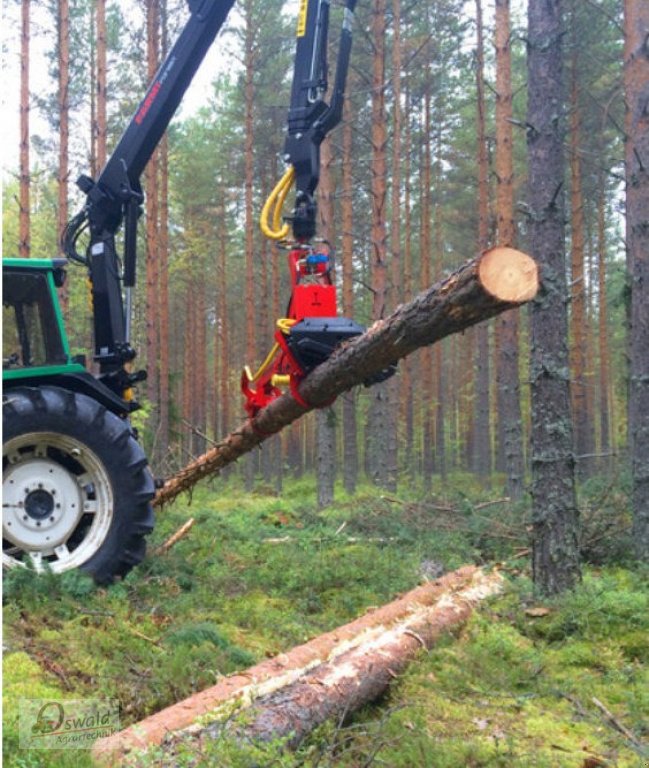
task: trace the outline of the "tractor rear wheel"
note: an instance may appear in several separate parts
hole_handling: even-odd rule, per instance
[[[55,573],[79,568],[92,576],[98,584],[109,584],[118,576],[123,576],[143,559],[145,552],[145,536],[152,530],[154,519],[151,503],[154,493],[154,485],[145,454],[135,439],[130,425],[88,396],[52,386],[16,388],[4,393],[3,405],[3,565],[7,567],[33,565],[38,571],[48,567]]]

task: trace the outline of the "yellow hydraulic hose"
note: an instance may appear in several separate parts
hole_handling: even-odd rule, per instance
[[[282,226],[281,219],[282,207],[295,178],[295,171],[292,165],[286,171],[269,196],[263,207],[260,219],[260,226],[263,234],[270,239],[275,240],[280,240],[285,239],[290,230],[289,224],[285,223]],[[272,211],[272,222],[271,219],[271,209]]]
[[[248,381],[253,382],[258,380],[267,370],[276,354],[280,350],[280,345],[276,342],[267,356],[254,375],[248,366],[244,368]],[[288,334],[291,328],[297,321],[290,318],[281,318],[277,320],[277,326],[284,334]],[[288,383],[283,378],[278,376],[278,382],[283,384]]]

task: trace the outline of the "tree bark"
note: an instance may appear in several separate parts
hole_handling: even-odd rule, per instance
[[[107,158],[107,39],[106,16],[106,0],[96,0],[96,7],[96,123],[95,128],[96,170],[99,171],[104,168]]]
[[[521,410],[520,400],[519,349],[519,313],[503,313],[496,322],[497,347],[497,426],[499,449],[506,477],[506,494],[515,500],[521,497],[523,491],[524,471]],[[514,219],[512,101],[510,31],[510,0],[496,0],[495,46],[496,50],[496,162],[497,194],[497,245],[514,247],[516,241]]]
[[[344,106],[344,121],[342,132],[342,237],[343,316],[354,318],[354,294],[353,277],[354,273],[353,258],[354,239],[353,232],[354,221],[353,216],[353,136],[350,115],[350,103],[347,97]],[[343,398],[343,479],[345,490],[351,495],[355,493],[358,476],[358,447],[355,393],[351,391]]]
[[[476,353],[475,358],[475,407],[474,426],[475,430],[473,468],[484,482],[488,482],[492,468],[491,453],[490,393],[490,357],[489,324],[479,324],[475,330]],[[482,252],[488,247],[489,225],[489,189],[488,174],[489,168],[486,135],[485,100],[484,91],[484,43],[481,0],[476,0],[477,48],[476,75],[477,107],[476,113],[477,131],[478,205],[478,252]]]
[[[20,71],[20,122],[19,197],[19,240],[18,249],[20,258],[28,258],[30,254],[30,188],[31,184],[30,167],[30,131],[29,126],[30,104],[30,85],[29,81],[30,67],[30,0],[21,0],[21,48]]]
[[[649,223],[649,115],[647,109],[649,74],[649,4],[626,0],[625,5],[625,91],[627,106],[625,157],[626,191],[627,243],[631,290],[631,319],[629,409],[628,413],[629,437],[632,471],[633,539],[637,558],[649,561],[649,352],[646,345],[649,334]]]
[[[387,118],[385,105],[386,0],[373,0],[371,33],[373,42],[371,107],[372,111],[371,130],[371,188],[370,192],[372,217],[371,236],[372,260],[371,268],[372,282],[372,320],[384,318],[388,310],[389,294],[388,237],[386,225],[387,207],[387,149],[388,141]],[[394,393],[390,381],[379,384],[374,388],[368,413],[366,454],[368,467],[373,483],[394,492],[397,482],[395,432],[396,428],[395,405],[391,397]]]
[[[514,249],[493,249],[470,262],[408,303],[400,306],[388,317],[378,321],[361,336],[338,348],[327,361],[312,371],[298,386],[299,394],[307,405],[300,404],[289,394],[283,395],[259,412],[255,418],[244,423],[205,454],[167,481],[154,502],[159,505],[169,501],[204,477],[215,473],[314,408],[326,406],[333,398],[370,378],[415,350],[528,301],[536,294],[538,283],[537,266],[531,258]]]
[[[423,111],[423,167],[420,174],[421,181],[420,196],[421,223],[420,236],[420,286],[422,290],[431,284],[431,207],[432,169],[431,144],[431,105],[430,86],[427,82],[425,87]],[[421,434],[422,445],[421,464],[424,490],[429,494],[432,484],[432,475],[434,467],[434,430],[432,413],[433,393],[433,351],[425,347],[419,356],[421,389],[420,408],[422,425]]]
[[[530,0],[528,7],[528,108],[529,226],[532,252],[539,262],[543,277],[540,295],[532,305],[530,361],[532,424],[532,481],[533,571],[534,581],[541,592],[550,594],[573,588],[580,578],[578,539],[578,513],[575,496],[573,447],[567,341],[567,291],[566,280],[563,134],[565,129],[558,118],[563,112],[562,46],[563,27],[560,0]]]
[[[336,415],[331,407],[318,411],[316,418],[316,472],[318,507],[322,509],[333,503],[336,472]],[[318,189],[318,213],[320,234],[329,243],[335,243],[334,222],[334,203],[335,191],[332,170],[334,159],[332,141],[328,138],[321,144],[321,158],[320,181]]]
[[[158,176],[159,162],[159,149],[155,150],[145,170],[146,210],[146,348],[147,370],[146,390],[148,399],[155,410],[151,426],[155,432],[158,421],[157,407],[159,402],[159,222],[159,180]],[[160,47],[159,26],[159,0],[147,0],[146,11],[147,35],[147,80],[151,82],[158,68]],[[98,118],[100,108],[98,100]]]
[[[93,750],[93,758],[102,765],[117,765],[134,749],[143,749],[161,743],[170,732],[201,733],[194,723],[200,717],[210,714],[213,723],[202,735],[212,738],[222,732],[223,727],[217,720],[231,712],[234,702],[249,708],[251,731],[240,732],[242,736],[266,739],[293,732],[293,743],[297,743],[314,726],[328,717],[352,710],[380,694],[423,646],[430,647],[441,634],[464,622],[478,602],[500,591],[502,582],[498,573],[486,574],[473,567],[465,567],[408,592],[404,596],[349,623],[249,669],[245,673],[228,677],[213,686],[155,714],[115,735],[98,741]]]
[[[256,332],[254,248],[253,234],[255,226],[253,211],[254,165],[254,106],[255,92],[254,75],[256,63],[253,0],[245,0],[243,7],[245,28],[244,117],[245,230],[245,265],[246,271],[245,296],[246,318],[246,356],[249,365],[253,367],[256,354]],[[252,490],[256,468],[257,457],[253,455],[247,459],[244,471],[246,491]]]
[[[59,0],[58,7],[59,26],[58,31],[59,65],[58,99],[59,121],[58,199],[57,221],[59,234],[63,232],[68,220],[69,152],[69,75],[70,71],[69,62],[70,20],[68,0]],[[62,311],[67,317],[68,305],[68,288],[64,285],[59,290],[59,295]]]
[[[579,95],[579,51],[577,22],[573,13],[571,34],[572,46],[570,76],[570,177],[571,181],[570,198],[572,236],[571,241],[571,285],[570,318],[571,340],[570,351],[571,389],[575,447],[577,458],[576,469],[578,478],[588,478],[591,461],[585,457],[594,453],[593,415],[589,410],[588,383],[586,378],[587,356],[587,337],[589,333],[586,310],[587,298],[587,280],[584,267],[585,257],[585,221],[582,183],[581,142],[581,109]]]

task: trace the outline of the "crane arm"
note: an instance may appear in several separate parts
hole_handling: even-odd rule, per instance
[[[129,342],[129,307],[124,308],[122,285],[128,289],[135,285],[136,267],[137,220],[141,214],[144,196],[141,188],[140,177],[161,139],[206,53],[223,25],[236,0],[189,0],[189,18],[176,41],[159,68],[105,166],[95,180],[83,174],[76,183],[86,196],[85,206],[68,224],[62,236],[62,249],[69,258],[83,263],[88,267],[92,289],[95,350],[94,358],[99,364],[102,380],[120,395],[138,377],[143,379],[144,374],[128,374],[123,365],[136,356]],[[85,255],[77,253],[77,241],[81,233],[88,230],[91,235]],[[118,255],[114,238],[124,224],[124,245],[123,260]]]
[[[301,0],[298,17],[297,36],[287,134],[284,149],[284,160],[291,166],[271,195],[262,215],[262,232],[273,239],[284,239],[289,232],[288,226],[281,226],[281,204],[286,196],[286,186],[294,182],[296,189],[295,207],[290,217],[294,238],[302,242],[310,240],[315,234],[317,209],[315,195],[320,173],[320,144],[341,120],[352,42],[352,26],[356,0],[345,0],[344,13],[339,44],[334,83],[329,104],[325,99],[328,89],[327,52],[331,0]]]

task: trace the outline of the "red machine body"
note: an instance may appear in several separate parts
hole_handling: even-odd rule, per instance
[[[311,245],[298,244],[288,252],[288,262],[291,281],[291,295],[286,317],[278,321],[274,337],[275,345],[266,360],[253,376],[247,366],[242,373],[241,388],[245,398],[245,408],[251,419],[260,410],[282,394],[279,385],[287,385],[298,400],[297,385],[306,372],[291,348],[289,339],[292,327],[306,318],[325,318],[335,320],[337,316],[337,303],[336,288],[332,280],[332,264],[328,253],[315,251]]]

